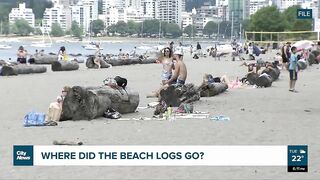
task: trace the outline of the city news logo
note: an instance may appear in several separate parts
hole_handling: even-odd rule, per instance
[[[288,172],[308,172],[308,146],[306,145],[289,145],[288,148]]]
[[[312,19],[312,9],[297,9],[297,19]]]
[[[13,165],[16,166],[33,166],[33,146],[29,145],[14,145],[13,148]]]

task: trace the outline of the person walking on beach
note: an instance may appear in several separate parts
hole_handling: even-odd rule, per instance
[[[22,64],[26,64],[27,62],[26,57],[27,59],[27,52],[24,48],[23,46],[20,46],[17,53],[17,62]]]
[[[290,82],[289,83],[289,91],[294,92],[298,92],[295,90],[295,86],[298,76],[297,78],[298,74],[298,69],[297,65],[298,59],[296,52],[297,54],[297,48],[293,46],[291,49],[292,54],[291,55],[289,60],[290,60],[289,66],[288,70],[289,69]]]
[[[282,63],[284,68],[287,68],[287,65],[289,61],[291,53],[290,52],[291,43],[289,42],[287,42],[281,49],[282,59]]]
[[[202,55],[202,50],[200,49],[202,49],[200,44],[201,43],[197,42],[197,46],[196,47],[197,52],[201,57]]]

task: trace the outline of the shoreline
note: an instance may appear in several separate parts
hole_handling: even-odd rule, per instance
[[[167,43],[172,41],[175,42],[190,42],[195,43],[199,41],[200,42],[214,42],[214,40],[213,39],[203,38],[196,38],[192,39],[188,38],[178,38],[174,39],[166,38],[161,38],[159,42],[159,38],[143,38],[123,37],[112,37],[104,36],[102,37],[91,37],[92,42],[93,41],[113,41],[134,42],[150,42],[158,43],[156,42]],[[4,42],[2,41],[10,39],[10,40],[29,41],[42,40],[43,36],[39,35],[27,36],[11,36],[13,35],[6,36],[0,35],[0,42]],[[53,41],[59,41],[63,40],[68,41],[75,41],[82,42],[89,41],[89,38],[85,38],[81,41],[77,38],[69,36],[64,36],[60,37],[50,37]],[[45,36],[45,41],[49,38]]]

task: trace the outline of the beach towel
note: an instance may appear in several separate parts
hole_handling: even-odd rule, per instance
[[[42,126],[46,125],[45,120],[45,114],[43,113],[41,113],[33,111],[31,112],[29,112],[24,118],[24,125],[25,127],[34,126]]]

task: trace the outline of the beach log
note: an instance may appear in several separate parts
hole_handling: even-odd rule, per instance
[[[299,70],[303,70],[307,68],[307,62],[303,60],[299,60],[297,63],[298,67]]]
[[[52,63],[51,66],[52,71],[70,71],[77,70],[79,69],[79,65],[78,62],[74,61],[56,61]]]
[[[141,64],[142,60],[139,59],[139,58],[136,58],[132,59],[110,59],[106,60],[107,63],[112,65],[113,66],[131,65],[136,64]]]
[[[95,56],[89,56],[87,59],[86,63],[86,67],[88,68],[92,68],[97,69],[98,67],[99,66],[94,63]],[[108,68],[112,66],[105,61],[106,60],[101,60],[100,62],[101,68]]]
[[[262,75],[258,77],[256,81],[256,85],[259,87],[269,87],[271,86],[273,81],[272,82],[272,77],[267,75]]]
[[[250,85],[255,85],[256,83],[257,78],[258,80],[259,75],[257,73],[251,72],[252,73],[248,73],[246,76],[247,80],[248,81]]]
[[[163,101],[169,106],[170,105],[173,107],[177,107],[182,103],[190,103],[196,101],[198,101],[200,98],[200,94],[197,89],[193,84],[190,83],[183,86],[179,86],[177,87],[173,85],[172,85],[167,88],[160,91],[160,96],[159,98],[160,102]]]
[[[34,63],[37,64],[51,64],[56,61],[58,61],[58,56],[56,55],[37,55],[39,56],[35,56],[34,59]]]
[[[228,89],[228,85],[224,83],[212,83],[214,84],[210,84],[205,87],[207,88],[202,88],[200,91],[200,96],[203,97],[211,97],[219,94],[227,90]]]
[[[141,60],[141,64],[151,64],[156,63],[156,59],[154,58],[146,58],[148,59],[143,59]]]
[[[44,66],[31,65],[21,64],[17,64],[19,65],[9,66],[3,66],[2,69],[1,75],[5,76],[9,76],[21,74],[41,73],[43,73],[47,71],[47,68]]]
[[[280,74],[280,70],[278,68],[268,67],[269,68],[265,68],[262,72],[262,74],[265,73],[271,76],[272,80],[273,81],[277,80],[279,78]]]
[[[61,119],[62,121],[69,120],[89,120],[97,118],[102,117],[104,113],[107,109],[111,108],[117,111],[122,114],[135,112],[136,108],[138,107],[139,101],[139,96],[138,92],[129,89],[123,90],[122,88],[116,89],[112,88],[108,86],[94,87],[88,87],[74,86],[68,93],[63,103]]]

